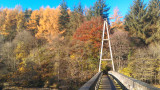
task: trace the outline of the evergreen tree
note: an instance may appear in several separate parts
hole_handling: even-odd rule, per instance
[[[148,39],[146,41],[147,43],[156,42],[160,40],[160,33],[159,29],[160,27],[158,23],[160,20],[160,1],[158,0],[151,0],[148,6],[148,10],[147,15],[148,17],[147,21],[149,24],[147,32],[148,36]]]
[[[94,6],[89,8],[87,12],[86,18],[88,19],[86,20],[90,20],[93,16],[96,17],[100,16],[104,18],[108,18],[109,13],[108,12],[110,8],[111,7],[107,7],[109,6],[105,4],[105,0],[97,0],[94,5]]]
[[[72,12],[70,16],[69,29],[69,36],[72,36],[73,34],[73,32],[75,32],[77,28],[81,25],[84,20],[83,13],[83,9],[81,3],[78,4],[80,5],[76,6],[78,7],[74,6],[74,11]]]
[[[26,9],[24,13],[25,15],[25,20],[28,21],[29,21],[32,11],[31,9]]]
[[[130,10],[128,14],[127,16],[126,14],[125,21],[126,19],[125,25],[126,23],[126,31],[127,29],[132,37],[136,37],[138,38],[144,43],[146,42],[146,38],[147,36],[146,31],[149,24],[147,24],[146,20],[147,16],[146,12],[147,10],[145,6],[147,6],[142,2],[144,1],[138,0],[134,0],[133,4],[130,8]]]
[[[110,14],[108,12],[110,8],[106,5],[104,0],[97,0],[93,7],[93,15],[97,17],[98,16],[102,16],[104,18],[108,18],[108,14]]]
[[[61,4],[60,5],[61,7],[60,8],[61,12],[60,10],[61,15],[59,17],[59,26],[60,24],[59,30],[62,31],[67,29],[67,26],[69,22],[69,18],[68,9],[66,8],[68,8],[65,0],[62,0]],[[66,30],[66,32],[67,32],[67,31]]]
[[[93,10],[91,6],[87,11],[86,19],[88,20],[92,20],[91,19],[93,16]]]

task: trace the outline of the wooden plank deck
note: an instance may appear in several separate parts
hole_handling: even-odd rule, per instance
[[[107,75],[103,75],[99,86],[99,90],[116,90],[116,89],[112,81]]]

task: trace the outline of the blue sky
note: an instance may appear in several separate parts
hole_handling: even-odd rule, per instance
[[[45,6],[56,7],[60,4],[61,0],[0,0],[0,6],[4,8],[13,8],[17,5],[21,5],[24,11],[27,8],[31,8],[33,10],[38,9],[42,6],[47,7]],[[110,6],[111,7],[109,13],[110,11],[110,17],[113,13],[113,11],[115,7],[118,7],[122,15],[122,16],[126,16],[124,15],[127,14],[128,9],[129,11],[129,7],[133,2],[133,0],[106,0],[106,4]],[[71,9],[73,9],[73,6],[78,4],[79,2],[80,1],[81,3],[84,7],[86,6],[88,7],[93,6],[96,1],[97,0],[70,0],[66,0],[67,2],[68,7]],[[148,0],[144,0],[145,3],[147,3],[150,1]]]

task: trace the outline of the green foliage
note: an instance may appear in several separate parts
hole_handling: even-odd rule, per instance
[[[145,44],[149,44],[153,42],[158,41],[159,35],[158,37],[159,33],[157,29],[160,28],[156,26],[159,20],[159,15],[160,9],[159,11],[160,1],[158,0],[152,0],[146,9],[146,5],[142,2],[144,1],[138,0],[134,0],[134,4],[130,7],[130,11],[129,12],[127,16],[126,14],[125,21],[126,19],[125,25],[126,23],[126,31],[127,29],[132,37],[137,37],[141,39]]]
[[[59,17],[59,22],[60,28],[59,26],[60,31],[66,30],[67,33],[67,26],[69,22],[69,17],[67,4],[65,0],[62,0],[61,5],[60,3],[61,8],[60,6],[61,13],[60,11],[61,15]]]
[[[108,18],[108,14],[110,14],[108,12],[110,8],[104,3],[106,3],[105,0],[97,0],[94,5],[93,8],[93,15],[97,17],[100,16],[102,16],[104,18]]]
[[[160,23],[160,16],[159,18],[160,12],[160,1],[158,0],[151,0],[148,6],[148,10],[147,14],[148,18],[147,16],[147,21],[149,24],[148,28],[146,29],[148,29],[147,32],[148,36],[149,36],[147,40],[146,39],[146,43],[158,42],[160,39],[160,35],[159,37],[160,33],[160,30],[159,32],[160,26],[158,25],[160,25],[159,21]]]
[[[128,15],[126,15],[126,23],[127,29],[133,37],[137,37],[140,38],[145,41],[146,40],[146,36],[145,32],[146,28],[145,28],[147,24],[144,23],[146,22],[144,22],[146,18],[146,12],[147,8],[146,10],[145,5],[141,0],[134,0],[134,4],[130,7],[130,10]]]
[[[29,21],[30,17],[32,13],[32,11],[33,10],[29,9],[26,8],[24,12],[25,16],[25,20],[28,21]]]
[[[109,12],[110,6],[109,8],[107,4],[106,6],[105,0],[97,0],[94,5],[94,6],[89,8],[87,16],[87,20],[89,20],[94,16],[95,17],[99,17],[100,16],[104,18],[107,18],[108,20],[108,14],[109,16],[108,10]]]
[[[81,3],[79,3],[77,7],[75,5],[74,10],[75,11],[71,12],[70,18],[69,22],[70,21],[68,25],[69,27],[69,31],[67,36],[73,36],[73,34],[76,30],[83,22],[84,21],[83,10]]]
[[[131,5],[130,10],[128,14],[127,16],[126,14],[125,20],[126,18],[126,22],[125,22],[127,29],[132,36],[133,37],[137,37],[141,39],[145,42],[147,35],[145,34],[146,28],[147,30],[146,26],[147,28],[147,23],[145,21],[146,17],[146,13],[147,9],[145,8],[145,4],[140,0],[134,0],[134,2],[132,6]]]

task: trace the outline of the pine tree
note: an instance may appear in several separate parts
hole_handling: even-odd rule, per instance
[[[26,21],[28,21],[31,15],[32,11],[31,9],[26,9],[25,12],[24,11]]]
[[[104,0],[97,0],[93,7],[93,15],[97,17],[98,16],[102,16],[104,18],[108,18],[108,14],[110,14],[108,12],[110,8],[106,5]]]
[[[76,6],[78,7],[74,6],[74,10],[71,14],[70,17],[70,21],[68,27],[69,25],[69,36],[73,36],[73,34],[76,30],[82,23],[84,20],[83,13],[83,9],[81,5],[81,3],[78,4],[80,5]]]
[[[160,41],[160,33],[159,29],[160,27],[158,22],[160,21],[160,1],[158,0],[151,0],[148,6],[148,10],[147,14],[148,18],[147,21],[149,24],[147,32],[148,36],[148,40],[147,38],[146,42],[149,43]]]
[[[92,20],[91,19],[93,16],[93,10],[91,6],[89,9],[87,9],[86,15],[86,19],[88,20]]]
[[[145,43],[146,41],[147,34],[145,33],[147,29],[148,24],[147,24],[146,20],[147,16],[146,12],[147,8],[146,10],[145,5],[141,0],[134,0],[134,2],[132,6],[131,5],[130,10],[128,14],[127,16],[126,14],[125,21],[126,19],[125,25],[126,23],[126,31],[127,29],[132,37],[136,37],[140,39],[141,39],[141,41]]]
[[[92,17],[96,17],[100,16],[104,18],[107,18],[108,20],[108,14],[109,16],[108,10],[109,12],[110,7],[107,6],[109,5],[106,5],[104,0],[97,0],[94,5],[94,6],[89,8],[87,11],[87,15],[86,16],[87,20],[91,20]]]
[[[60,24],[59,30],[61,31],[65,30],[66,32],[64,33],[67,33],[66,29],[67,31],[67,26],[69,22],[69,19],[68,8],[65,0],[62,0],[61,5],[60,3],[60,8],[61,12],[60,10],[61,15],[59,17],[59,26]]]

